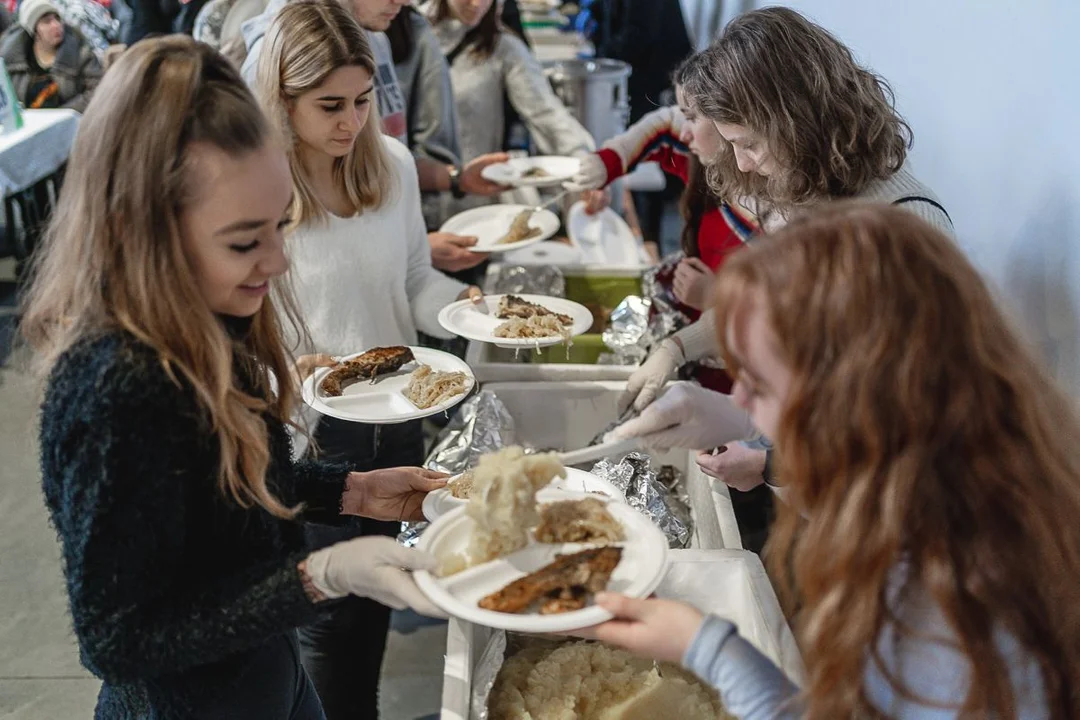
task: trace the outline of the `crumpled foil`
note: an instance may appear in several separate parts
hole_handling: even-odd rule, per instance
[[[515,423],[506,406],[490,391],[483,390],[462,404],[458,412],[441,432],[425,463],[425,467],[436,471],[457,474],[475,466],[480,456],[515,444]]]
[[[611,314],[608,326],[603,332],[602,339],[614,356],[614,361],[607,364],[628,365],[637,365],[647,356],[647,350],[641,342],[648,332],[650,305],[647,300],[636,296],[627,296],[616,307]]]
[[[649,350],[662,340],[691,322],[690,317],[685,313],[686,308],[676,298],[672,289],[675,270],[685,256],[681,251],[665,257],[660,264],[648,270],[642,278],[643,294],[650,304],[649,317],[647,330],[641,340],[641,345]]]
[[[505,265],[498,268],[493,278],[490,278],[485,289],[488,294],[535,294],[556,297],[565,297],[566,289],[565,277],[556,266],[544,265],[523,266],[519,265]]]
[[[627,455],[617,463],[607,459],[601,460],[590,470],[593,474],[609,481],[622,491],[631,506],[648,516],[664,533],[671,549],[687,548],[692,539],[692,520],[688,504],[666,486],[660,475],[660,471],[653,468],[651,458],[645,453],[635,452]],[[668,478],[674,486],[679,484]]]
[[[430,523],[423,521],[417,522],[406,522],[402,523],[402,530],[399,534],[396,539],[398,543],[406,547],[415,547],[419,541],[421,536]]]
[[[488,720],[488,700],[499,671],[504,663],[507,656],[508,635],[504,630],[494,630],[491,637],[485,646],[472,672],[471,685],[470,720]]]

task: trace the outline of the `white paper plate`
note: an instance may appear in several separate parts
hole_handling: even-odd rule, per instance
[[[397,372],[377,377],[374,382],[362,380],[345,387],[340,397],[325,396],[320,388],[321,381],[333,368],[321,368],[306,380],[302,387],[302,396],[305,402],[319,413],[343,420],[371,424],[395,424],[423,418],[443,412],[462,402],[475,386],[475,374],[465,362],[451,354],[427,348],[411,347],[416,360],[405,365]],[[402,392],[408,384],[410,374],[421,364],[429,365],[434,371],[461,372],[467,374],[466,391],[430,408],[418,409]],[[357,353],[346,358],[351,359],[363,353]]]
[[[505,321],[495,317],[502,295],[487,295],[484,299],[487,312],[480,311],[470,299],[461,300],[444,307],[438,317],[440,325],[449,332],[470,340],[494,344],[506,348],[537,348],[560,344],[566,341],[560,336],[541,338],[525,338],[521,339],[499,338],[494,335],[495,329]],[[592,314],[585,306],[566,299],[539,295],[524,294],[518,296],[525,300],[545,307],[554,312],[570,316],[574,320],[570,330],[571,337],[585,333],[593,324]]]
[[[511,582],[552,562],[558,555],[576,552],[590,546],[579,544],[549,545],[536,543],[510,555],[445,578],[438,578],[426,571],[415,572],[415,578],[420,589],[439,607],[450,615],[484,626],[522,632],[563,632],[591,626],[612,619],[611,614],[592,604],[581,610],[553,615],[502,613],[479,608],[476,603],[482,598],[501,589]],[[611,577],[607,589],[637,598],[647,597],[659,584],[666,570],[667,541],[663,533],[646,517],[627,504],[610,502],[607,509],[624,527],[627,541],[618,544],[623,548],[622,558]],[[441,517],[429,526],[421,537],[417,547],[441,558],[460,553],[467,548],[475,524],[463,507]]]
[[[531,206],[514,204],[496,204],[474,208],[453,216],[442,225],[440,231],[466,236],[476,236],[477,244],[469,249],[475,252],[492,253],[502,253],[525,248],[550,238],[558,231],[560,224],[558,216],[546,209],[536,212],[531,216],[529,226],[541,229],[540,235],[519,242],[498,244],[498,240],[506,235],[514,219],[521,211],[529,209]]]
[[[643,245],[633,233],[628,224],[615,212],[608,207],[591,217],[585,211],[585,203],[577,202],[568,211],[566,224],[567,232],[573,243],[580,249],[583,264],[592,265],[623,266],[639,265],[648,261]]]
[[[566,468],[567,478],[555,478],[551,483],[537,493],[538,502],[551,502],[570,499],[579,499],[595,493],[600,493],[613,500],[626,503],[625,496],[610,482],[588,472],[572,468]],[[453,510],[468,504],[468,499],[460,499],[453,496],[449,489],[440,489],[426,494],[422,507],[423,512],[428,521],[433,521]],[[451,482],[461,475],[450,478]]]
[[[520,250],[513,251],[502,256],[501,261],[508,264],[517,265],[539,265],[574,266],[584,264],[584,256],[582,251],[579,247],[559,241],[549,241],[536,244]]]
[[[490,165],[481,170],[481,176],[485,179],[503,185],[514,187],[550,187],[557,186],[570,179],[579,172],[581,163],[579,159],[567,156],[539,156],[512,159],[507,162]],[[534,168],[539,168],[546,172],[547,176],[537,178],[523,177],[524,173]]]

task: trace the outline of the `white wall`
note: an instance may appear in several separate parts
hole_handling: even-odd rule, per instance
[[[798,10],[830,30],[854,50],[858,58],[888,79],[897,95],[898,109],[914,129],[915,145],[911,158],[915,173],[941,196],[953,219],[962,245],[991,281],[1056,374],[1073,394],[1080,398],[1080,0],[798,0],[780,3]]]

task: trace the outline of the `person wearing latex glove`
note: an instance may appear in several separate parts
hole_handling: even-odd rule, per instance
[[[677,447],[691,449],[712,448],[757,435],[753,423],[747,411],[735,405],[730,397],[701,387],[691,382],[678,382],[669,387],[665,393],[643,410],[639,416],[624,423],[611,433],[613,439],[639,438],[645,446],[665,449]]]
[[[428,600],[416,585],[410,572],[420,570],[435,570],[437,559],[429,553],[401,546],[389,537],[360,537],[330,546],[310,554],[299,568],[310,596],[315,602],[352,595],[369,598],[396,610],[411,609],[420,614],[432,617],[446,617],[445,613]]]
[[[660,391],[682,365],[718,353],[718,346],[714,325],[714,313],[709,309],[694,323],[680,330],[661,342],[659,346],[628,379],[627,388],[619,398],[618,409],[620,415],[631,407],[640,412],[655,400]]]

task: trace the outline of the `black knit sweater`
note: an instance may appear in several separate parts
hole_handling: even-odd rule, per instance
[[[97,718],[181,718],[230,690],[254,652],[276,636],[313,619],[317,611],[303,591],[296,566],[307,553],[301,522],[280,520],[258,507],[244,509],[224,497],[217,487],[218,444],[189,384],[172,381],[154,350],[124,334],[116,333],[77,345],[59,360],[50,378],[42,410],[40,442],[44,493],[62,546],[72,616],[84,666],[104,681],[96,712]],[[332,521],[339,511],[346,467],[291,462],[289,436],[281,423],[268,417],[271,459],[267,477],[271,489],[287,505],[306,502],[305,520]]]

